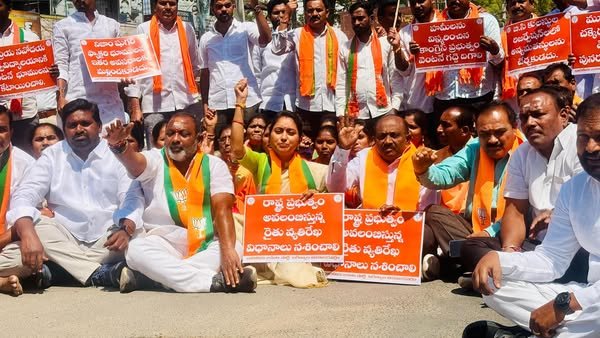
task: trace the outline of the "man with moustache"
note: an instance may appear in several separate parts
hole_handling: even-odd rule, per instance
[[[294,53],[297,60],[296,110],[302,118],[304,124],[303,128],[305,133],[314,139],[319,128],[321,117],[326,114],[335,114],[335,93],[337,77],[338,56],[340,47],[346,42],[347,38],[344,33],[328,24],[327,19],[332,9],[330,1],[324,0],[304,0],[304,7],[306,23],[303,27],[290,31],[283,27],[279,27],[273,35],[273,53],[277,54]]]
[[[491,233],[487,236],[468,239],[462,247],[461,258],[466,271],[472,271],[483,256],[489,251],[496,250],[511,252],[522,251],[523,242],[528,238],[532,240],[541,240],[546,233],[561,186],[567,181],[582,171],[576,151],[577,127],[573,124],[569,124],[568,104],[552,87],[541,87],[525,95],[521,100],[521,127],[528,140],[513,154],[508,166],[507,179],[504,195],[506,202],[506,209],[501,222],[501,232]],[[583,263],[580,258],[566,276],[568,280],[585,280],[585,273],[578,273],[581,269],[585,270],[587,256],[583,254]]]
[[[70,101],[81,98],[94,102],[98,105],[100,112],[100,117],[103,124],[107,124],[116,119],[125,120],[123,102],[120,97],[117,83],[111,82],[92,82],[84,62],[81,47],[81,40],[89,38],[114,38],[120,36],[120,26],[118,22],[99,13],[96,9],[96,0],[74,0],[73,2],[78,11],[54,24],[53,35],[53,45],[55,61],[58,66],[60,74],[58,78],[57,107],[59,111]]]
[[[219,158],[202,152],[199,147],[203,136],[200,122],[191,114],[184,111],[174,114],[166,126],[165,147],[161,150],[155,149],[139,153],[129,148],[126,138],[133,125],[124,126],[119,122],[107,128],[107,140],[131,176],[142,185],[147,205],[143,216],[146,233],[141,234],[131,241],[126,254],[128,268],[124,269],[124,276],[120,282],[120,292],[127,292],[152,286],[151,280],[177,292],[252,292],[256,287],[256,271],[251,268],[243,268],[240,259],[242,246],[236,239],[232,210],[235,201],[232,177],[226,164]]]
[[[440,271],[440,259],[452,263],[449,259],[449,241],[481,236],[497,231],[494,224],[502,218],[505,207],[503,195],[505,176],[507,165],[514,152],[522,141],[518,135],[516,115],[506,103],[493,102],[482,109],[475,121],[478,138],[468,144],[460,151],[434,166],[437,156],[433,150],[421,147],[413,156],[414,173],[423,186],[432,189],[447,189],[469,180],[469,188],[464,213],[457,216],[448,208],[434,204],[427,209],[424,229],[423,252],[423,277],[428,280],[436,279]],[[437,256],[437,247],[441,249],[443,255]],[[453,269],[448,265],[448,272]]]
[[[371,4],[361,0],[351,5],[349,11],[355,34],[354,38],[341,45],[339,54],[335,99],[337,116],[349,115],[373,123],[379,117],[400,105],[402,81],[395,68],[393,50],[385,37],[379,38],[371,24],[372,10]]]
[[[250,4],[255,14],[256,23],[246,22],[240,22],[232,16],[237,7],[233,0],[210,0],[210,7],[212,14],[217,18],[213,28],[202,35],[199,45],[200,53],[200,90],[205,114],[216,114],[218,119],[216,128],[217,132],[224,126],[232,123],[236,102],[234,87],[240,79],[247,78],[249,87],[248,107],[242,107],[245,111],[245,122],[257,112],[261,100],[257,81],[252,66],[250,50],[255,47],[265,47],[271,40],[271,30],[263,13],[263,7],[258,4],[257,0],[252,0]]]
[[[125,88],[130,109],[132,122],[143,123],[145,132],[146,148],[150,149],[152,145],[152,128],[160,121],[167,120],[178,110],[184,109],[199,101],[200,97],[195,80],[200,70],[198,56],[198,50],[195,32],[191,24],[183,21],[177,16],[178,0],[157,0],[151,20],[138,25],[137,34],[144,34],[150,38],[156,55],[160,63],[161,75],[150,78],[141,79]]]
[[[394,213],[403,210],[422,210],[428,205],[432,203],[433,194],[429,194],[427,189],[422,188],[418,181],[410,174],[413,170],[411,157],[417,150],[410,140],[410,135],[406,121],[400,116],[393,114],[385,114],[375,124],[374,146],[360,151],[354,158],[350,159],[351,150],[364,126],[351,123],[349,118],[342,118],[341,127],[338,136],[338,144],[330,161],[326,183],[328,192],[345,192],[350,189],[358,188],[357,204],[366,209],[379,209],[382,214]]]
[[[600,94],[593,94],[577,108],[577,154],[584,170],[563,185],[556,201],[548,232],[541,245],[531,252],[490,252],[481,259],[474,272],[474,286],[483,293],[486,305],[517,324],[522,330],[508,329],[492,322],[476,322],[466,327],[464,337],[498,336],[511,337],[533,335],[544,337],[592,337],[597,335],[600,324],[600,210],[597,202],[600,195]],[[563,275],[576,253],[581,247],[590,253],[588,283],[559,284],[551,282]]]
[[[477,109],[493,100],[495,87],[494,67],[504,60],[504,52],[502,48],[499,25],[496,19],[491,14],[479,11],[476,5],[467,0],[448,0],[446,9],[438,16],[433,12],[428,12],[427,5],[423,6],[422,12],[417,11],[413,12],[423,18],[424,22],[431,22],[435,16],[437,21],[476,18],[483,18],[484,34],[480,39],[480,48],[487,53],[488,64],[481,68],[470,68],[465,71],[461,70],[437,71],[425,76],[426,80],[412,92],[420,91],[433,98],[433,111],[435,115],[431,116],[436,125],[442,112],[451,106],[472,105]],[[412,42],[404,42],[406,48],[407,43],[411,54],[419,54],[419,46],[409,38],[403,40]],[[414,71],[414,62],[409,62],[410,66],[398,67],[400,71]],[[411,9],[417,10],[417,5],[411,3]]]
[[[126,170],[116,159],[106,142],[100,139],[101,125],[99,109],[95,104],[82,99],[76,99],[65,105],[62,112],[65,139],[45,150],[11,197],[10,209],[6,216],[8,225],[12,226],[11,232],[20,241],[11,253],[12,267],[20,274],[40,274],[45,286],[52,284],[49,270],[43,263],[47,260],[54,262],[65,270],[84,286],[99,286],[118,287],[124,265],[124,252],[133,233],[142,227],[143,196],[139,185],[128,177]],[[45,198],[54,215],[51,219],[42,215],[37,208]]]

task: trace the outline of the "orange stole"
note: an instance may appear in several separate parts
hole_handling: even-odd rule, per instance
[[[474,193],[472,205],[472,218],[473,232],[478,232],[483,230],[489,226],[497,220],[502,218],[506,203],[504,198],[503,193],[506,182],[506,171],[508,167],[508,163],[506,164],[505,171],[498,193],[496,203],[496,214],[492,219],[492,213],[493,191],[495,184],[495,161],[488,157],[481,146],[480,146],[476,181],[474,187]],[[516,130],[516,137],[509,153],[512,154],[524,140],[523,134]]]
[[[379,155],[374,147],[369,150],[366,161],[364,190],[362,198],[362,208],[367,209],[377,209],[386,204],[388,185],[388,165]],[[417,151],[412,142],[402,155],[398,164],[395,183],[393,205],[398,207],[403,210],[418,210],[419,203],[420,183],[416,180],[412,160],[412,155]]]
[[[440,191],[441,200],[441,204],[445,206],[449,209],[455,214],[459,214],[464,211],[467,197],[468,196],[469,182],[463,182],[451,188]],[[447,146],[436,152],[438,159],[436,163],[442,162],[445,158],[452,156],[448,146]]]
[[[191,62],[191,58],[188,45],[185,26],[180,17],[177,17],[176,22],[177,28],[183,67],[183,75],[189,88],[191,94],[196,95],[198,94],[198,90],[196,84]],[[150,36],[157,59],[160,65],[161,56],[160,47],[159,23],[155,14],[151,19],[150,26]],[[153,93],[159,93],[162,91],[162,75],[153,76]]]
[[[305,96],[314,96],[315,92],[314,51],[314,36],[312,31],[307,24],[302,29],[300,33],[298,52],[299,81],[300,95]],[[326,28],[326,62],[327,76],[326,81],[327,85],[330,90],[335,90],[337,72],[338,42],[336,35],[332,27],[329,24]]]

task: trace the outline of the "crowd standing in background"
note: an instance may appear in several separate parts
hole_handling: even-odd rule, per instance
[[[378,209],[383,216],[408,211],[424,211],[422,278],[425,282],[441,278],[457,281],[462,288],[482,293],[484,303],[517,325],[510,327],[487,321],[474,322],[465,329],[464,337],[594,337],[600,332],[600,180],[600,73],[573,75],[573,58],[515,76],[508,72],[507,25],[538,17],[534,0],[507,0],[504,29],[493,15],[469,0],[447,0],[445,9],[439,11],[432,0],[408,0],[413,21],[400,28],[396,0],[357,0],[348,9],[352,30],[348,36],[328,21],[336,5],[328,0],[304,0],[304,26],[295,26],[297,0],[250,1],[242,9],[253,13],[251,22],[234,19],[235,0],[210,0],[210,11],[217,21],[198,41],[192,26],[177,16],[178,0],[156,0],[151,20],[140,24],[136,33],[148,36],[161,67],[161,75],[137,80],[124,79],[120,82],[92,82],[82,57],[81,39],[119,37],[119,23],[98,13],[95,0],[72,0],[78,11],[55,24],[52,39],[55,63],[48,71],[57,82],[57,91],[0,102],[0,292],[18,297],[24,289],[66,284],[114,287],[125,293],[140,289],[161,289],[179,292],[252,292],[259,282],[305,288],[327,286],[326,272],[308,262],[243,265],[241,261],[246,196],[260,194],[301,194],[303,201],[322,191],[344,193],[347,208]],[[484,20],[478,49],[487,59],[483,66],[463,69],[418,71],[415,59],[422,50],[411,35],[415,25],[471,18]],[[0,46],[40,40],[35,34],[18,28],[8,17],[12,0],[0,0]],[[583,13],[600,9],[598,0],[554,0],[556,8],[549,13]]]

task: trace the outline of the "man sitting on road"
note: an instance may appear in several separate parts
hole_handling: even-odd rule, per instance
[[[531,252],[490,252],[481,259],[474,272],[474,286],[483,293],[485,303],[500,314],[516,323],[521,329],[509,329],[492,322],[475,322],[465,329],[464,337],[500,336],[511,337],[534,335],[544,337],[596,337],[600,326],[600,209],[597,204],[600,193],[600,94],[594,94],[580,104],[577,113],[577,154],[584,170],[563,185],[557,198],[548,231],[542,244]],[[589,252],[589,264],[588,283],[557,284],[551,282],[564,274],[576,253],[581,247]]]
[[[356,199],[362,201],[362,208],[369,209],[379,209],[384,213],[405,210],[422,210],[435,199],[435,194],[426,189],[422,188],[418,181],[411,175],[413,168],[411,157],[417,150],[410,141],[410,135],[407,123],[402,117],[392,114],[385,114],[377,121],[375,127],[375,146],[360,151],[351,161],[350,156],[351,150],[364,126],[350,124],[348,118],[343,118],[343,126],[338,134],[339,142],[330,161],[327,179],[327,188],[329,192],[345,192],[350,189],[355,189],[360,196]]]
[[[504,193],[506,201],[506,209],[502,219],[502,230],[498,237],[480,237],[468,239],[462,247],[461,258],[466,271],[473,271],[479,260],[490,250],[501,250],[507,252],[521,251],[528,232],[530,240],[542,239],[548,225],[561,186],[572,177],[582,171],[576,151],[576,141],[577,137],[576,126],[568,123],[568,111],[567,102],[563,100],[553,88],[543,87],[534,90],[520,99],[521,107],[520,119],[522,128],[528,141],[518,148],[508,166],[507,181]],[[587,255],[581,265],[586,266]],[[534,220],[529,222],[530,214]]]
[[[20,262],[3,258],[12,256],[14,251],[18,251],[19,245],[12,240],[17,236],[13,236],[13,229],[7,229],[5,218],[10,199],[10,194],[14,192],[25,175],[30,166],[34,163],[34,159],[26,153],[18,148],[11,146],[11,139],[13,131],[11,127],[12,113],[0,105],[0,186],[2,186],[2,195],[0,211],[0,292],[11,294],[18,297],[23,291],[19,279],[29,276],[27,272],[21,270],[12,263],[20,264]]]
[[[100,138],[101,124],[98,106],[84,99],[75,99],[64,106],[62,111],[63,129],[65,133],[65,140],[45,149],[42,155],[30,169],[11,197],[10,209],[6,217],[8,224],[12,226],[11,231],[21,241],[10,248],[5,248],[0,258],[0,266],[11,266],[22,273],[41,273],[44,285],[51,284],[49,269],[42,264],[47,259],[59,265],[83,285],[118,287],[124,262],[124,251],[134,231],[142,226],[143,197],[139,184],[129,178],[125,169],[111,153],[107,143]],[[37,208],[45,198],[54,215],[51,219],[42,215]]]
[[[439,258],[447,259],[449,255],[449,241],[464,239],[468,237],[493,236],[498,232],[499,221],[503,215],[505,204],[503,197],[504,181],[507,164],[512,154],[521,142],[518,134],[516,116],[508,104],[502,103],[491,103],[483,108],[476,119],[476,129],[479,137],[457,153],[438,164],[433,165],[438,157],[432,149],[420,148],[413,157],[414,169],[415,174],[423,186],[433,189],[448,189],[466,181],[470,181],[464,215],[456,215],[448,208],[437,205],[430,206],[427,210],[425,222],[423,245],[423,277],[428,280],[436,279],[440,271]],[[442,252],[441,257],[436,256],[438,245]]]
[[[161,150],[155,149],[141,153],[129,149],[126,139],[132,124],[125,126],[118,122],[107,128],[107,140],[129,172],[142,186],[146,200],[146,209],[143,216],[146,232],[132,240],[127,251],[126,258],[129,268],[125,269],[120,288],[121,292],[127,292],[152,285],[146,277],[178,292],[252,292],[256,287],[256,272],[251,268],[242,268],[240,256],[242,246],[236,239],[232,210],[235,198],[232,178],[226,164],[219,158],[203,153],[199,147],[202,137],[200,122],[192,115],[186,112],[177,112],[169,121],[166,127],[165,147]]]

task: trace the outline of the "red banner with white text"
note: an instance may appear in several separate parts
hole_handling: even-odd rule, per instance
[[[522,21],[505,27],[505,31],[507,35],[507,46],[508,54],[506,57],[509,74],[515,76],[521,73],[543,69],[550,64],[560,62],[567,61],[570,51],[570,24],[569,19],[562,13]]]
[[[575,57],[575,61],[573,65],[573,74],[597,73],[600,69],[600,11],[575,15],[571,16],[571,50]]]
[[[425,215],[421,212],[403,212],[396,215],[384,217],[380,216],[379,210],[355,209],[346,209],[344,217],[345,226],[344,233],[344,264],[322,263],[323,268],[328,274],[328,278],[334,279],[401,284],[419,285],[421,281],[421,253],[423,233],[423,227]]]
[[[422,23],[412,25],[412,40],[419,45],[419,52],[415,57],[415,62],[416,72],[425,72],[435,70],[446,70],[484,67],[487,61],[487,54],[485,50],[480,47],[480,37],[484,35],[483,18],[475,18],[471,19],[452,20],[430,23]]]

